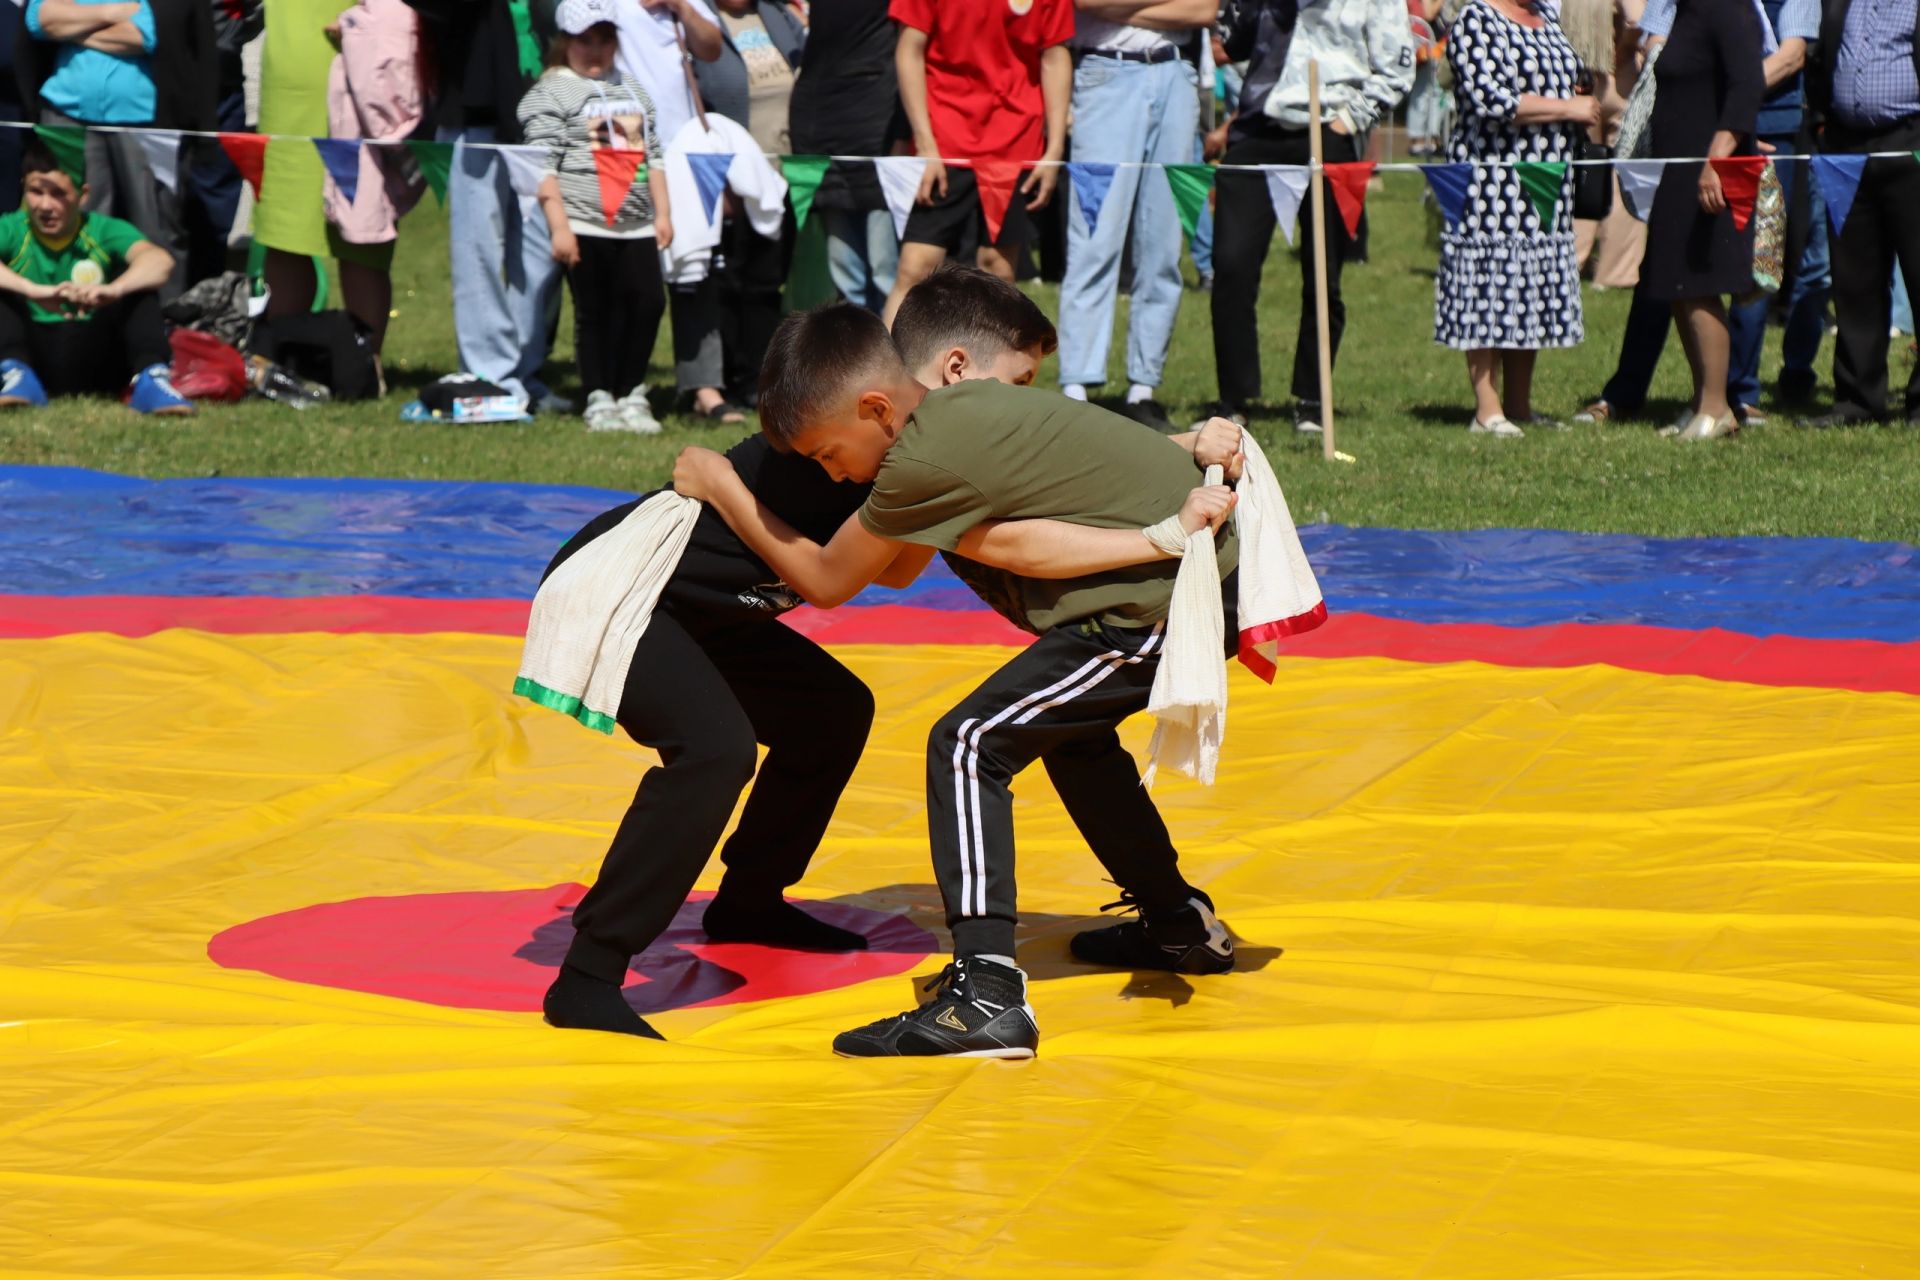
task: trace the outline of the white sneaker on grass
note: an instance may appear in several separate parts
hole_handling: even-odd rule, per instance
[[[623,408],[608,391],[597,390],[589,393],[583,415],[589,432],[607,432],[630,431]]]
[[[1469,428],[1470,433],[1492,435],[1498,438],[1522,438],[1525,432],[1503,415],[1484,421],[1476,417]]]
[[[645,385],[635,389],[617,403],[626,424],[624,429],[642,434],[659,434],[662,430],[662,425],[652,413]]]

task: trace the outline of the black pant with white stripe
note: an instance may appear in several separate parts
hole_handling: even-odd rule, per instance
[[[1133,893],[1148,910],[1176,908],[1190,896],[1168,833],[1116,731],[1121,721],[1146,708],[1157,667],[1162,631],[1116,629],[1085,622],[1053,629],[1009,662],[936,724],[929,738],[928,795],[931,852],[957,954],[1013,954],[1016,894],[1011,781],[1027,765],[1040,758],[1073,821],[1114,882]]]

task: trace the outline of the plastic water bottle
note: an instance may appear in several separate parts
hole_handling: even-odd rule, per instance
[[[329,402],[332,394],[325,385],[301,378],[262,356],[250,354],[246,360],[248,386],[254,393],[301,410]]]

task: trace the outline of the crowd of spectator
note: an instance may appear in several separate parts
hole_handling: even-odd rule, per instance
[[[1786,325],[1777,403],[1807,405],[1831,302],[1838,330],[1829,425],[1889,417],[1888,346],[1920,270],[1920,0],[753,0],[276,0],[24,0],[0,44],[14,71],[0,113],[40,126],[90,126],[73,153],[22,129],[0,129],[0,189],[22,188],[23,208],[0,222],[0,406],[119,384],[135,407],[190,412],[171,384],[158,308],[231,267],[230,244],[251,243],[266,329],[314,311],[333,260],[354,339],[379,370],[400,221],[430,185],[420,157],[403,147],[364,147],[343,172],[322,148],[268,146],[249,210],[239,167],[213,139],[167,131],[452,144],[445,188],[453,317],[463,380],[532,411],[583,412],[592,430],[657,431],[662,403],[715,422],[743,422],[795,266],[796,220],[776,168],[780,155],[919,157],[912,209],[896,209],[875,165],[834,162],[810,195],[834,292],[889,316],[905,292],[953,256],[1013,279],[1036,262],[1061,279],[1059,384],[1073,398],[1101,397],[1161,431],[1175,428],[1158,394],[1185,288],[1175,196],[1160,167],[1222,161],[1209,205],[1191,226],[1194,264],[1209,301],[1220,414],[1243,421],[1265,401],[1257,301],[1280,210],[1263,165],[1306,165],[1316,127],[1328,164],[1371,158],[1402,109],[1413,157],[1472,166],[1460,207],[1439,233],[1434,340],[1464,352],[1474,431],[1510,438],[1556,421],[1532,402],[1536,353],[1585,341],[1580,278],[1635,291],[1614,376],[1574,422],[1637,414],[1670,330],[1677,325],[1694,391],[1673,435],[1709,440],[1761,420],[1760,343],[1770,316]],[[1703,158],[1813,152],[1870,156],[1836,236],[1809,164],[1780,165],[1779,225],[1761,229],[1758,252],[1782,254],[1781,279],[1756,287],[1756,225]],[[1624,155],[1671,158],[1646,209],[1601,183],[1599,210],[1578,207],[1579,166],[1544,200],[1535,174],[1619,144]],[[1287,389],[1296,430],[1319,431],[1322,394],[1312,220],[1297,227],[1302,307]],[[1345,331],[1344,269],[1367,253],[1366,216],[1325,221],[1327,366]],[[545,380],[562,283],[572,293],[583,405],[563,401]],[[720,196],[668,180],[674,153],[735,156]],[[675,387],[648,387],[646,362],[663,319],[671,325]],[[1128,294],[1123,390],[1108,391],[1117,301]],[[1069,162],[1104,198],[1063,198]],[[608,203],[609,174],[648,174]],[[1308,64],[1319,66],[1319,116],[1309,115]],[[499,143],[533,155],[532,185]],[[1920,416],[1920,380],[1903,407]]]

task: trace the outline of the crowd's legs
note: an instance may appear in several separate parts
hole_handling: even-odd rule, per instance
[[[1066,209],[1068,245],[1059,307],[1060,377],[1062,384],[1096,387],[1105,382],[1122,259],[1131,235],[1132,279],[1126,373],[1134,387],[1159,387],[1182,295],[1181,239],[1168,231],[1179,223],[1170,189],[1157,173],[1150,182],[1134,163],[1179,164],[1191,162],[1199,117],[1195,69],[1182,59],[1144,65],[1088,55],[1075,71],[1073,106],[1075,118],[1099,123],[1076,134],[1071,147],[1075,162],[1117,163],[1099,224],[1089,226],[1076,200]]]
[[[479,125],[443,134],[441,140],[456,143],[448,187],[449,248],[455,327],[462,369],[539,405],[551,395],[538,375],[549,351],[552,312],[561,275],[542,228],[526,225],[519,201],[509,183],[504,162],[490,148],[462,144],[494,141],[493,129]]]
[[[1220,404],[1227,410],[1241,412],[1260,397],[1262,374],[1256,309],[1263,270],[1277,222],[1264,174],[1223,168],[1217,178],[1214,247],[1215,282],[1210,301]],[[1295,347],[1291,391],[1298,405],[1317,406],[1320,397],[1313,268],[1314,244],[1311,218],[1303,212],[1297,233],[1302,281],[1301,321]],[[1337,356],[1346,314],[1340,291],[1341,272],[1354,244],[1330,197],[1326,212],[1329,334],[1333,356]],[[1226,165],[1308,164],[1309,136],[1303,131],[1274,138],[1245,139],[1229,147],[1221,162]],[[1327,163],[1353,162],[1358,156],[1353,138],[1329,132],[1323,136]]]
[[[1908,284],[1910,301],[1914,283],[1920,279],[1920,167],[1908,155],[1867,159],[1850,214],[1832,249],[1832,272],[1838,331],[1833,370],[1835,386],[1834,414],[1841,419],[1879,418],[1888,414],[1888,354],[1892,311],[1887,283],[1897,261]],[[1854,135],[1829,127],[1829,148],[1851,152],[1911,152],[1920,146],[1920,124],[1910,123],[1878,135]],[[1920,365],[1916,365],[1907,387],[1906,414],[1920,418]]]
[[[885,210],[864,211],[834,209],[816,211],[825,221],[829,273],[842,298],[877,313],[883,310],[894,285],[900,257],[891,213]]]

